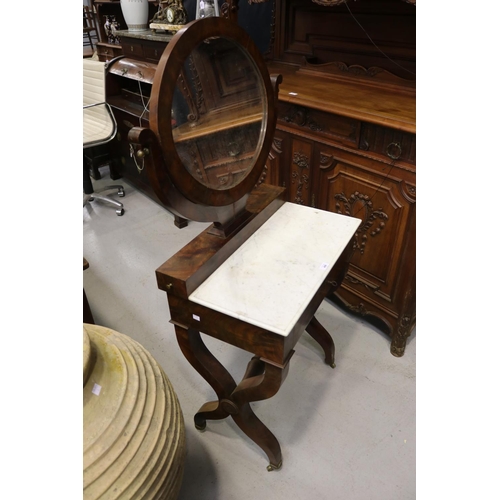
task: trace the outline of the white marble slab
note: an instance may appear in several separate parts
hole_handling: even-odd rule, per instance
[[[191,301],[281,335],[287,336],[332,268],[360,224],[358,219],[287,202],[204,282],[188,297]]]

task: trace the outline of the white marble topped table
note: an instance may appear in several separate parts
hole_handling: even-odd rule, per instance
[[[359,219],[287,202],[189,296],[190,301],[286,337],[289,333],[333,267],[361,223]]]

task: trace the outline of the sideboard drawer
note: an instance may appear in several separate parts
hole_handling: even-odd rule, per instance
[[[352,118],[336,115],[305,107],[287,103],[279,102],[278,121],[289,126],[298,131],[306,131],[314,133],[315,136],[322,136],[327,139],[333,140],[352,147],[358,147],[361,125],[360,121]]]
[[[385,127],[367,123],[363,123],[361,129],[361,133],[359,149],[380,154],[392,160],[400,160],[408,162],[415,165],[416,161],[416,138],[415,134],[403,132]]]

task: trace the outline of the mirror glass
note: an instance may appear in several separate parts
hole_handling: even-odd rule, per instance
[[[266,107],[264,87],[261,76],[253,60],[245,49],[235,41],[224,37],[215,37],[205,40],[194,49],[184,63],[175,89],[171,113],[173,139],[179,156],[184,166],[192,176],[206,187],[217,190],[229,189],[240,183],[251,170],[258,155],[264,135],[263,127]]]

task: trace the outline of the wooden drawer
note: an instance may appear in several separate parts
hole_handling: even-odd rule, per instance
[[[106,62],[118,56],[122,55],[123,52],[121,46],[103,43],[97,43],[97,51],[98,57],[100,62]]]
[[[123,53],[125,57],[138,58],[144,58],[144,51],[143,44],[136,41],[132,41],[131,39],[127,39],[123,37],[122,42]]]
[[[279,123],[290,127],[300,133],[300,131],[311,132],[317,137],[323,137],[347,145],[357,148],[360,134],[361,124],[358,120],[328,113],[317,110],[282,102],[280,102],[278,112],[278,121]]]
[[[415,165],[416,161],[416,137],[414,134],[402,132],[397,130],[371,124],[367,123],[363,123],[361,129],[361,133],[359,149],[383,155],[385,157],[394,160],[405,161]]]
[[[159,61],[168,42],[158,41],[144,40],[122,36],[122,42],[123,52],[126,57],[143,60],[156,63]]]

